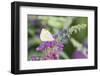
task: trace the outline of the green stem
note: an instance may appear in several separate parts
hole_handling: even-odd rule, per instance
[[[68,59],[69,59],[68,55],[63,52],[60,53],[60,54],[63,58]]]
[[[70,38],[70,40],[72,43],[74,47],[76,47],[81,48],[82,46],[82,44],[77,41],[73,38]]]

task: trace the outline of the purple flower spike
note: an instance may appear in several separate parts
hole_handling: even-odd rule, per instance
[[[56,41],[52,41],[48,42],[49,41],[45,42],[46,48],[49,48],[47,47],[51,48],[56,45]]]
[[[72,58],[77,59],[87,58],[83,53],[79,51],[75,51],[72,55]]]
[[[48,57],[44,57],[43,60],[48,60],[49,58]]]
[[[57,46],[60,48],[64,48],[64,45],[62,43],[58,43]]]
[[[37,60],[38,60],[40,59],[36,56],[32,56],[32,61]]]
[[[45,48],[45,46],[43,45],[41,45],[35,49],[38,51],[43,51]]]
[[[48,42],[47,40],[46,45],[47,49],[49,47],[51,47],[51,42]]]
[[[53,53],[52,54],[53,58],[55,59],[59,59],[59,54],[55,52]]]
[[[57,44],[57,42],[56,41],[52,41],[51,45],[52,43],[52,47],[53,46]]]
[[[36,48],[37,51],[42,51],[46,49],[44,48],[51,48],[57,44],[57,42],[55,41],[45,41],[47,42],[42,42],[42,44],[39,44],[41,45]]]
[[[59,53],[58,53],[54,51],[52,53],[51,51],[48,55],[43,58],[43,60],[54,60],[59,59]]]

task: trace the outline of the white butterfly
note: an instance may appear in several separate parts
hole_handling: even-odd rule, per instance
[[[41,42],[42,41],[53,41],[54,39],[51,33],[46,29],[42,29],[40,35]]]

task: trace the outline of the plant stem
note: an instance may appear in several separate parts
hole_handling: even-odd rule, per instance
[[[69,59],[68,55],[63,52],[60,53],[60,54],[63,58],[68,59]]]

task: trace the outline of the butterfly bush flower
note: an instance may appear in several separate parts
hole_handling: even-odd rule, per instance
[[[34,55],[32,57],[32,61],[36,60],[40,60],[38,59],[40,58]]]
[[[57,42],[55,41],[44,41],[46,42],[42,42],[42,44],[39,44],[41,45],[37,47],[36,50],[39,51],[43,51],[47,48],[51,48],[56,45]]]
[[[54,52],[51,52],[46,56],[42,59],[45,60],[50,60],[48,59],[52,60],[59,59],[59,55],[58,52],[52,51]]]
[[[78,51],[74,51],[72,55],[72,58],[77,59],[87,58],[87,56],[82,53],[83,52],[76,50]]]
[[[40,59],[45,60],[52,60],[59,59],[60,55],[60,53],[63,49],[64,47],[63,43],[59,42],[58,43],[55,39],[54,41],[46,41],[41,43],[36,49],[38,52],[44,52],[49,50],[50,49],[51,49],[50,52],[48,52],[45,56]]]
[[[44,51],[45,49],[52,48],[55,46],[58,48],[64,48],[64,46],[61,42],[51,41],[45,41],[47,42],[42,42],[44,43],[40,44],[41,45],[36,48],[37,51]]]

